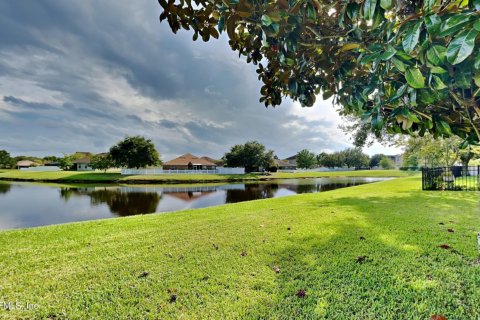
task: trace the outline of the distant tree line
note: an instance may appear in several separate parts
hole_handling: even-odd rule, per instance
[[[141,168],[151,166],[156,166],[161,165],[160,155],[152,141],[140,136],[128,136],[111,147],[109,152],[91,156],[90,165],[93,169],[98,170],[106,171],[111,168]],[[60,167],[65,170],[71,169],[74,161],[85,156],[80,155],[78,153],[71,155],[65,155],[63,159],[60,160]]]
[[[50,162],[54,162],[64,170],[70,170],[74,168],[75,161],[86,157],[90,158],[89,166],[96,170],[106,171],[111,168],[138,168],[161,165],[160,155],[156,149],[152,141],[140,136],[129,136],[112,146],[108,152],[94,155],[88,153],[78,152],[71,154],[66,154],[62,157],[49,156],[41,158],[22,156],[12,158],[8,152],[0,149],[0,168],[14,168],[19,160],[30,160],[40,165]],[[297,167],[301,169],[309,169],[322,166],[330,168],[339,167],[357,168],[376,167],[380,166],[387,169],[393,168],[394,164],[391,160],[382,154],[378,154],[371,157],[362,152],[361,148],[347,148],[347,149],[331,153],[324,152],[316,154],[306,149],[299,151],[296,155]],[[221,160],[226,167],[244,167],[246,172],[267,171],[277,171],[277,166],[273,150],[267,150],[265,146],[257,141],[248,141],[244,144],[238,144],[231,147],[230,151],[226,152]]]
[[[347,148],[347,149],[331,153],[323,152],[317,155],[309,150],[304,149],[298,152],[296,156],[297,167],[301,169],[309,169],[317,167],[322,167],[333,168],[337,167],[358,168],[383,167],[390,168],[395,167],[391,160],[383,154],[377,154],[371,157],[366,154],[359,148]],[[382,160],[384,160],[383,165],[382,164]]]
[[[16,168],[17,162],[25,160],[28,160],[36,163],[40,165],[46,164],[46,163],[58,161],[59,158],[54,156],[47,156],[42,158],[40,157],[28,156],[24,156],[24,155],[12,157],[8,151],[4,150],[0,150],[0,168],[3,169],[11,169]]]
[[[370,157],[359,148],[347,148],[346,150],[329,153],[324,152],[317,154],[306,149],[299,151],[296,155],[297,168],[304,169],[310,169],[318,167],[324,167],[333,168],[337,167],[360,168],[381,167],[385,169],[393,169],[396,165],[391,159],[381,153]],[[257,141],[249,141],[244,144],[235,145],[226,153],[222,159],[227,167],[245,167],[246,172],[250,172],[262,170],[271,171],[276,171],[276,166],[274,152],[265,148],[265,146]]]
[[[54,163],[64,170],[69,170],[73,169],[75,161],[86,157],[90,158],[90,165],[93,169],[106,171],[111,168],[119,168],[123,167],[132,168],[138,168],[161,165],[160,156],[152,141],[140,136],[131,136],[124,139],[111,147],[109,152],[95,155],[91,155],[90,153],[78,152],[71,154],[64,154],[63,157],[47,156],[42,158],[30,156],[23,156],[11,157],[10,153],[5,150],[0,150],[0,169],[9,169],[16,168],[18,162],[24,160],[29,160],[39,165],[44,165],[50,163]]]
[[[428,134],[422,137],[418,136],[411,137],[406,140],[399,141],[397,145],[404,147],[405,150],[402,165],[405,167],[428,167],[451,166],[461,163],[464,167],[470,165],[474,161],[478,162],[480,158],[480,146],[474,146],[470,145],[466,147],[462,148],[462,139],[455,136],[441,139],[442,138],[436,139],[432,136]]]

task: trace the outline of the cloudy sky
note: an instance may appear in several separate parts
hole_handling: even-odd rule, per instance
[[[174,36],[166,23],[160,24],[158,19],[161,9],[156,0],[124,1],[102,0],[65,1],[59,0],[25,1],[0,0],[0,149],[7,149],[12,155],[28,154],[40,156],[81,151],[102,152],[127,135],[143,135],[153,140],[164,160],[188,152],[220,158],[231,145],[257,139],[282,158],[289,156],[304,148],[317,152],[339,150],[350,146],[349,137],[337,128],[341,121],[330,101],[320,101],[312,108],[303,108],[289,100],[276,108],[266,108],[258,102],[260,85],[253,66],[248,65],[229,48],[225,37],[208,43],[192,41],[190,33],[184,31]],[[398,150],[375,146],[364,151],[370,154],[381,152],[392,154]]]

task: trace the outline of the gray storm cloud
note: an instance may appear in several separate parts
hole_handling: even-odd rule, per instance
[[[325,149],[338,150],[348,146],[348,139],[337,129],[338,119],[329,103],[320,103],[311,111],[304,111],[290,100],[275,109],[267,109],[258,102],[260,85],[252,66],[248,65],[230,49],[225,38],[207,43],[191,41],[191,33],[185,32],[173,35],[166,24],[159,25],[160,6],[154,1],[83,1],[71,2],[47,0],[43,1],[0,1],[0,115],[0,149],[8,149],[11,153],[42,155],[68,153],[78,150],[97,152],[104,151],[126,135],[143,135],[152,139],[165,160],[184,152],[219,157],[234,144],[254,139],[259,140],[282,157],[290,156],[304,147],[318,152]]]

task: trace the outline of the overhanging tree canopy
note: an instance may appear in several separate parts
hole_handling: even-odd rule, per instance
[[[392,0],[349,0],[339,1],[317,0],[281,0],[275,1],[247,0],[158,0],[164,10],[160,16],[161,21],[166,19],[175,34],[181,28],[194,31],[194,41],[200,36],[204,41],[219,37],[219,32],[227,32],[231,48],[246,57],[247,62],[257,64],[258,77],[263,83],[260,100],[267,106],[278,106],[286,95],[306,106],[313,106],[316,95],[322,93],[324,99],[334,96],[335,103],[341,106],[341,113],[358,117],[370,122],[372,130],[407,134],[431,132],[435,136],[458,135],[464,139],[464,144],[480,142],[480,65],[479,38],[480,28],[480,0],[422,1]]]

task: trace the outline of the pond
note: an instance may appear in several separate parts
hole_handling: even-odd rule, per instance
[[[279,180],[257,183],[242,183],[194,185],[150,185],[144,186],[126,185],[57,185],[36,183],[0,182],[0,230],[39,226],[130,215],[167,212],[193,208],[200,208],[244,201],[279,197],[297,194],[320,192],[384,180],[389,178],[318,178],[314,179],[291,179]]]

